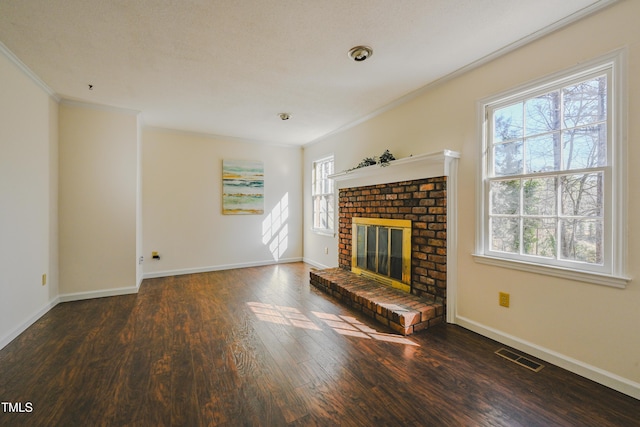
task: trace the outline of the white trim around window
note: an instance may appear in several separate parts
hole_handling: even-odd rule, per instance
[[[311,184],[312,204],[312,231],[319,234],[333,236],[335,232],[335,208],[336,204],[335,187],[333,180],[328,177],[334,173],[334,156],[330,155],[313,161],[312,166],[312,180]]]
[[[476,262],[590,283],[624,288],[630,279],[626,274],[627,256],[627,218],[626,125],[627,121],[626,50],[618,50],[602,57],[497,95],[478,101],[478,127],[481,146],[477,185],[476,250],[474,257]],[[527,120],[534,122],[526,107],[555,92],[561,94],[572,85],[600,77],[606,80],[606,122],[597,122],[598,126],[606,127],[606,159],[584,167],[568,166],[557,159],[566,154],[553,154],[538,162],[530,160],[537,156],[526,144],[550,144],[551,139],[561,140],[562,136],[551,136],[563,133],[566,125],[564,100],[556,104],[562,111],[556,114],[562,118],[557,128],[543,129],[527,128]],[[562,221],[569,221],[563,210],[563,194],[571,192],[563,184],[571,174],[597,176],[602,185],[604,197],[598,199],[602,214],[593,214],[593,223],[603,224],[597,260],[566,259],[561,253]],[[525,224],[532,224],[534,220],[548,224],[547,247],[538,254],[538,234],[535,239],[536,253],[532,254],[524,236]],[[547,182],[546,197],[549,208],[544,212],[536,207],[526,207],[525,183]],[[498,118],[508,117],[510,107],[514,105],[514,114],[513,136],[508,128],[498,136]],[[496,232],[495,224],[513,226],[513,240],[508,232]],[[534,137],[528,137],[527,132],[531,135],[542,134],[539,140],[534,142]],[[561,150],[563,142],[556,142],[555,146]],[[545,230],[537,224],[536,232]],[[505,197],[513,197],[512,201],[505,202]],[[586,222],[591,218],[577,218]],[[520,113],[520,102],[524,110]]]

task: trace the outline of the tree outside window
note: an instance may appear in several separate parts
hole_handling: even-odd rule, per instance
[[[481,105],[485,121],[484,132],[482,186],[482,202],[479,209],[480,242],[478,248],[479,261],[514,267],[531,270],[531,266],[558,267],[565,271],[594,273],[611,277],[616,286],[623,286],[625,266],[624,207],[626,191],[624,187],[623,148],[619,139],[620,121],[613,119],[621,105],[613,100],[619,93],[615,67],[620,57],[612,58],[590,66],[532,85],[519,92],[513,91],[506,95],[495,97]],[[508,265],[500,260],[517,262]],[[599,283],[607,280],[593,279]]]

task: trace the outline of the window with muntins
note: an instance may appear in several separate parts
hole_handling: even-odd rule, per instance
[[[619,151],[615,96],[614,62],[610,61],[544,82],[505,97],[484,104],[484,150],[481,249],[481,255],[524,263],[606,275],[621,275],[624,265],[614,258],[623,255],[620,244],[623,239],[621,217],[617,210],[626,208],[613,203],[622,200],[622,192],[615,184],[624,182],[620,178],[621,166],[615,156]]]
[[[325,158],[318,160],[313,163],[312,179],[313,229],[322,232],[333,232],[334,228],[334,197],[334,185],[333,180],[328,177],[334,173],[334,160],[333,155]]]

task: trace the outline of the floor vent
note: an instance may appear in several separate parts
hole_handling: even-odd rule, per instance
[[[498,355],[535,372],[539,372],[544,366],[528,358],[504,348],[501,348],[494,353]]]

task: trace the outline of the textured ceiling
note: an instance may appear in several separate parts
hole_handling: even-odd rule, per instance
[[[402,97],[540,33],[544,33],[612,3],[606,0],[220,0],[0,0],[0,41],[61,98],[141,111],[143,124],[280,144],[306,144],[370,115]],[[371,46],[375,52],[369,60],[357,63],[347,57],[349,48],[362,44]],[[283,122],[277,117],[280,112],[290,112],[293,118]]]

